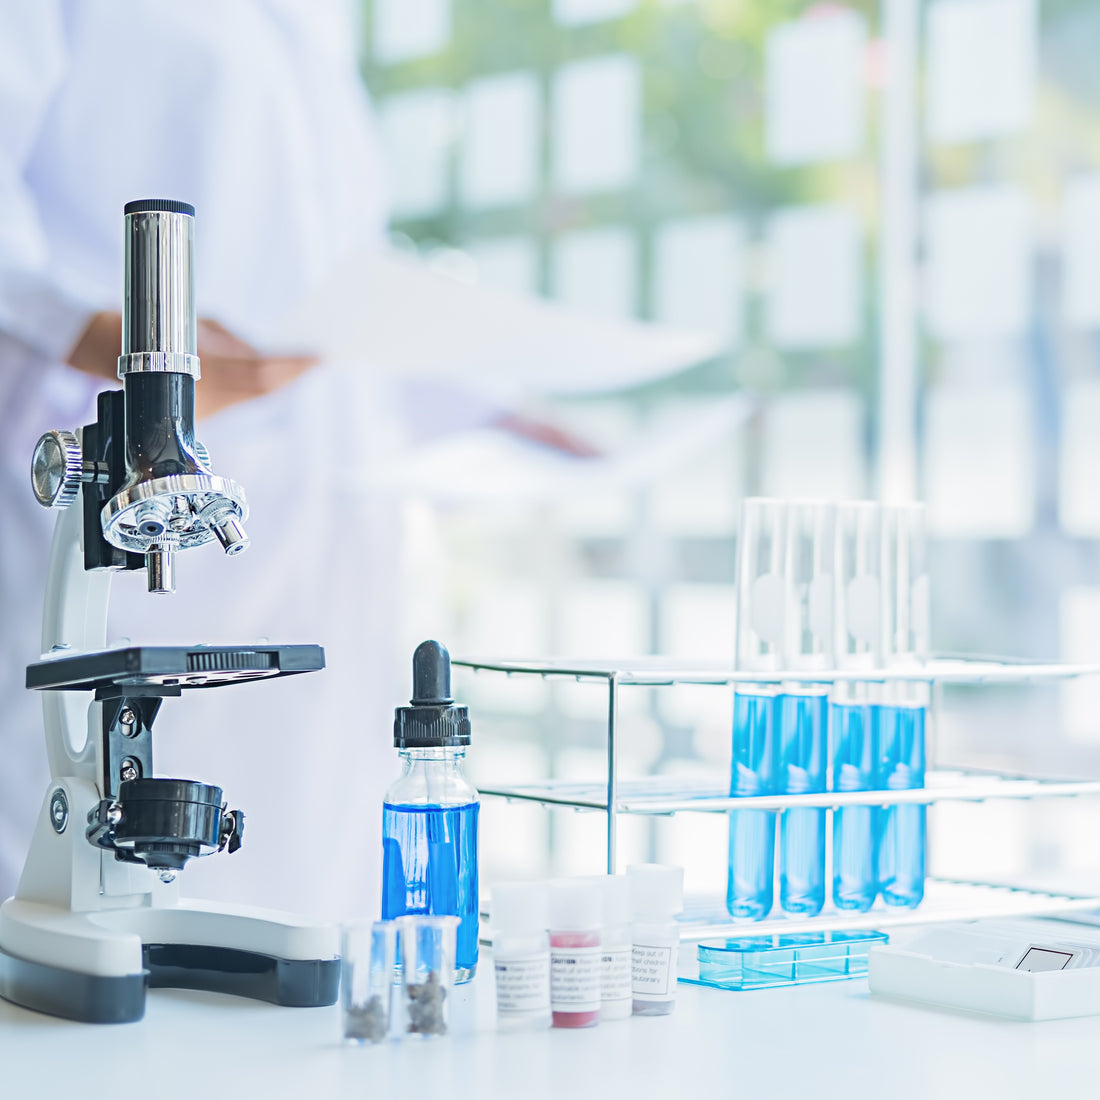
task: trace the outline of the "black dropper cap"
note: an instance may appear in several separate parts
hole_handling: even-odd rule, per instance
[[[396,748],[456,747],[470,745],[471,729],[466,705],[456,705],[450,694],[450,654],[441,643],[430,640],[418,645],[413,658],[413,693],[410,706],[395,709],[394,742]]]

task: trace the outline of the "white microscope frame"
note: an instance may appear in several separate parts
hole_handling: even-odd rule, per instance
[[[0,906],[0,950],[15,958],[82,975],[115,978],[144,975],[143,944],[184,944],[236,950],[288,960],[334,960],[339,954],[338,929],[275,911],[195,900],[180,900],[178,882],[164,883],[152,869],[116,859],[112,851],[93,845],[84,835],[89,813],[99,804],[100,701],[84,706],[90,692],[42,691],[46,745],[51,777],[16,894]],[[83,508],[79,500],[59,515],[52,542],[43,618],[42,653],[69,655],[105,649],[111,570],[85,570],[82,545]],[[69,811],[60,832],[51,811],[61,790]]]

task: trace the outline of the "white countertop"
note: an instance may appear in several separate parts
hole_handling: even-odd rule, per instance
[[[246,1097],[453,1097],[566,1098],[605,1097],[872,1098],[936,1100],[953,1097],[1094,1097],[1100,1094],[1100,1018],[1014,1023],[887,1002],[869,995],[866,980],[736,993],[681,984],[675,1014],[607,1023],[591,1030],[497,1033],[493,1028],[491,970],[484,960],[477,980],[457,993],[449,1038],[399,1042],[373,1047],[347,1047],[339,1040],[339,1009],[287,1009],[230,997],[186,991],[150,990],[144,1021],[126,1025],[83,1025],[40,1016],[0,1001],[0,1094],[5,1100],[62,1095],[89,1097],[147,1094],[151,1098]]]

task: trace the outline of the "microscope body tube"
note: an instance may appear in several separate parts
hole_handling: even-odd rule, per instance
[[[125,419],[127,487],[159,477],[204,473],[195,448],[195,382],[199,375],[193,265],[194,231],[193,207],[171,200],[128,203],[125,209],[125,252],[124,305],[119,373],[125,392]]]
[[[194,284],[194,209],[176,200],[139,200],[125,206],[125,266],[122,346],[117,368],[124,390],[125,479],[103,512],[104,535],[111,545],[145,555],[150,592],[173,591],[172,553],[216,538],[229,555],[246,549],[248,540],[241,523],[248,511],[240,487],[210,473],[209,460],[195,438],[195,382],[200,376]]]

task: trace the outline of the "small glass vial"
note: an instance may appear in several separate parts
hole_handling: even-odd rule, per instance
[[[383,859],[382,914],[387,920],[406,915],[452,915],[459,918],[454,981],[462,984],[473,977],[477,966],[479,914],[477,839],[479,796],[463,774],[465,753],[470,741],[470,724],[466,707],[456,705],[450,695],[450,659],[447,649],[433,640],[419,645],[413,659],[414,689],[411,705],[395,712],[394,742],[402,762],[402,774],[385,794],[383,809]]]
[[[342,938],[342,1018],[344,1038],[350,1043],[380,1043],[389,1037],[396,962],[397,925],[393,922],[378,922],[360,921],[345,926]]]
[[[629,1018],[633,1011],[632,984],[632,945],[630,887],[626,876],[603,875],[590,878],[600,891],[602,900],[601,957],[601,996],[600,1019],[604,1021]]]
[[[453,916],[405,916],[398,921],[402,1001],[404,1030],[407,1036],[426,1038],[445,1035],[448,1029],[450,998],[455,970],[456,933],[460,920]]]
[[[596,1026],[599,1022],[601,1002],[601,924],[602,902],[598,887],[583,879],[553,880],[550,885],[550,919],[551,993],[552,1023],[555,1028],[582,1028]]]
[[[633,1014],[646,1016],[670,1014],[675,1006],[677,975],[677,958],[680,939],[679,925],[675,918],[683,910],[683,868],[652,864],[638,864],[627,867],[631,896],[633,945],[632,960]]]
[[[550,1027],[551,1021],[550,963],[548,886],[544,883],[506,883],[493,886],[491,902],[493,962],[495,972],[498,1027],[502,1030],[538,1029]]]

